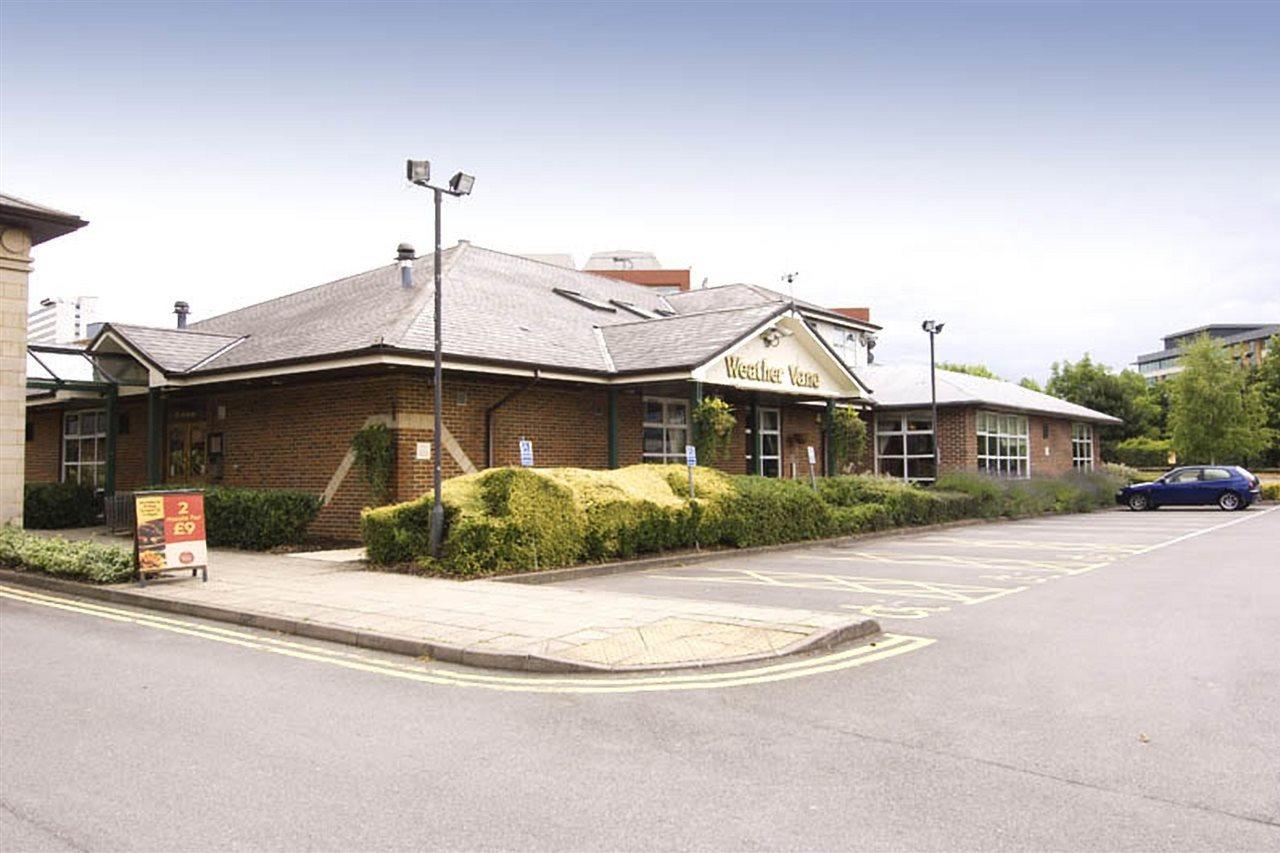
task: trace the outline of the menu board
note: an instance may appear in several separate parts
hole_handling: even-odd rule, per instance
[[[138,570],[142,575],[177,569],[193,569],[207,567],[208,562],[203,494],[197,491],[186,492],[140,493],[135,494],[136,523],[135,540]]]

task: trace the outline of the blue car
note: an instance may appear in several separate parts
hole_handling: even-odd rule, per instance
[[[1116,501],[1136,511],[1152,510],[1164,506],[1215,505],[1228,511],[1246,508],[1261,497],[1259,478],[1239,466],[1189,466],[1174,469],[1152,482],[1138,483],[1117,490]]]

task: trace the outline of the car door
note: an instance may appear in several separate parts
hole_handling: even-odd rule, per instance
[[[1239,484],[1231,471],[1225,468],[1205,468],[1203,474],[1199,492],[1200,498],[1199,503],[1208,504],[1216,503],[1223,492],[1230,490],[1240,491]],[[1242,493],[1241,497],[1246,497]]]
[[[1166,479],[1160,491],[1158,502],[1165,505],[1188,505],[1200,503],[1199,491],[1201,487],[1201,468],[1184,468],[1172,472]]]

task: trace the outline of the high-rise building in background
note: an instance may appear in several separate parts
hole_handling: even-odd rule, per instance
[[[28,342],[50,344],[71,342],[89,337],[89,325],[95,321],[97,297],[89,296],[80,296],[72,298],[54,297],[42,299],[38,308],[28,313]]]

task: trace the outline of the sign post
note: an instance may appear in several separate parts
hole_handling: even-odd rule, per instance
[[[697,464],[697,453],[695,445],[686,445],[685,449],[686,461],[688,469],[689,483],[689,496],[691,500],[695,498],[694,473],[694,469]]]
[[[815,469],[816,461],[816,457],[815,448],[811,445],[807,447],[807,457],[812,489],[817,490]]]
[[[165,571],[190,568],[193,576],[200,570],[203,581],[207,582],[207,568],[208,562],[203,492],[196,490],[135,493],[136,524],[135,529],[135,562],[138,571],[139,585],[145,586],[147,574],[158,574]]]
[[[532,441],[524,438],[519,438],[519,444],[520,464],[524,467],[534,467],[533,447]]]

